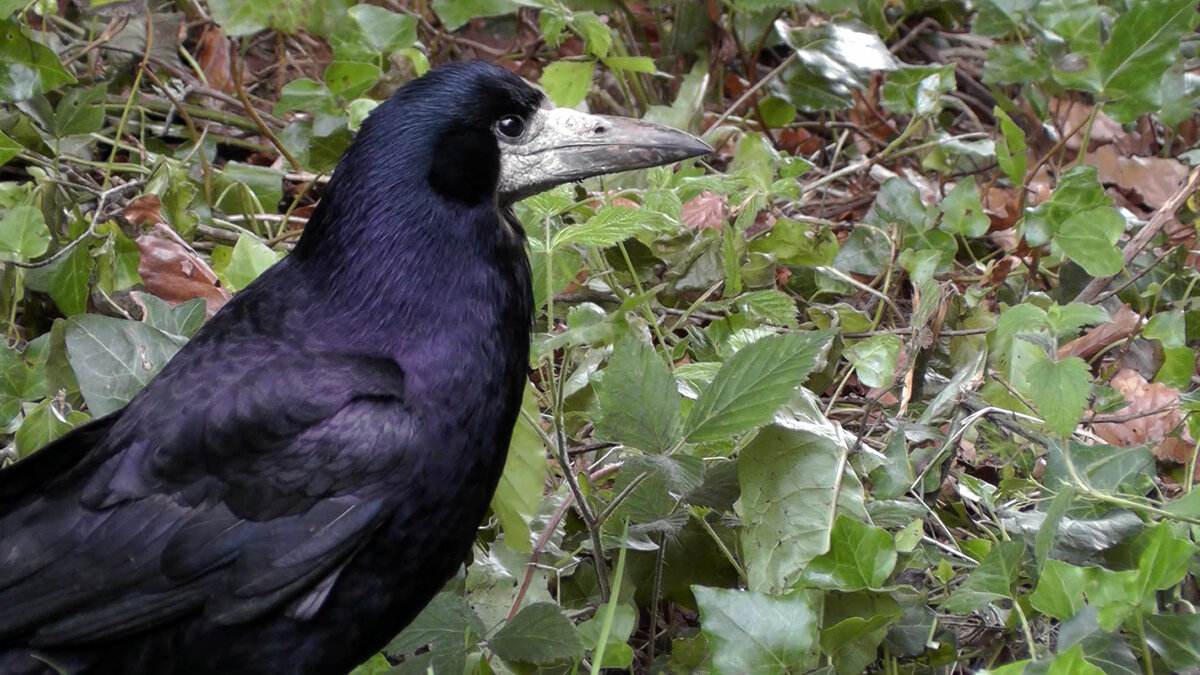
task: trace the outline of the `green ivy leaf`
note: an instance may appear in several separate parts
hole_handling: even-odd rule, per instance
[[[521,5],[514,0],[433,0],[432,7],[446,29],[450,31],[455,31],[471,19],[495,16],[506,14],[516,11]]]
[[[962,180],[944,197],[939,206],[943,214],[942,226],[949,232],[970,237],[979,237],[987,233],[990,226],[990,219],[983,209],[977,187],[973,176]]]
[[[237,241],[227,264],[218,269],[214,268],[225,285],[232,291],[243,289],[257,278],[260,274],[276,262],[281,257],[258,238],[247,234],[242,234]]]
[[[65,341],[69,362],[79,384],[79,389],[92,414],[97,417],[116,411],[122,407],[147,384],[186,341],[178,336],[169,335],[140,322],[123,320],[92,314],[71,316],[66,322]]]
[[[892,536],[886,531],[844,516],[838,516],[830,536],[829,550],[813,559],[806,567],[800,577],[806,585],[846,592],[881,588],[893,571],[897,559],[897,555]]]
[[[1117,275],[1124,267],[1124,259],[1121,251],[1115,245],[1124,229],[1126,220],[1113,208],[1102,208],[1075,214],[1063,221],[1052,241],[1073,261],[1077,263],[1093,277],[1099,277]]]
[[[50,442],[60,437],[75,427],[89,419],[88,415],[79,411],[69,410],[65,413],[57,408],[54,399],[47,398],[38,403],[26,416],[15,434],[14,441],[18,457],[26,457]]]
[[[1083,593],[1087,580],[1086,570],[1055,559],[1047,559],[1039,576],[1037,586],[1029,598],[1031,605],[1039,611],[1060,621],[1065,621],[1073,616],[1084,607]]]
[[[7,102],[22,101],[65,84],[73,84],[76,80],[63,67],[57,55],[49,48],[32,40],[23,33],[18,22],[8,19],[0,23],[0,100]]]
[[[30,206],[21,205],[8,208],[0,222],[0,254],[11,254],[11,257],[24,260],[35,258],[46,252],[50,241],[50,233],[40,210]]]
[[[888,387],[894,382],[895,370],[899,361],[899,355],[903,342],[899,336],[887,334],[880,334],[856,342],[845,349],[844,354],[849,362],[854,366],[856,375],[863,384],[869,387]]]
[[[573,624],[562,612],[558,606],[552,603],[534,603],[523,608],[489,640],[489,644],[496,654],[507,661],[543,665],[576,657],[582,653],[583,643]]]
[[[1181,614],[1177,615],[1157,615],[1144,618],[1147,642],[1163,659],[1172,672],[1185,672],[1200,665],[1200,615],[1192,614]]]
[[[589,59],[585,61],[557,61],[549,65],[544,69],[541,80],[541,86],[549,97],[557,106],[571,108],[579,104],[586,96],[591,86],[595,63]]]
[[[335,97],[347,100],[351,100],[359,97],[374,86],[379,81],[383,74],[381,69],[376,64],[347,61],[339,61],[335,60],[325,69],[324,80],[331,94]]]
[[[701,626],[711,648],[716,672],[729,673],[764,673],[803,672],[816,665],[817,654],[818,616],[805,591],[798,591],[786,596],[774,596],[761,593],[694,586],[693,590],[701,615]]]
[[[995,544],[976,569],[971,572],[966,581],[949,596],[940,606],[943,611],[966,614],[979,609],[991,602],[1004,599],[1013,599],[1012,586],[1017,580],[1021,562],[1025,554],[1025,544],[1017,541],[1002,541]]]
[[[1111,28],[1111,37],[1099,56],[1098,65],[1102,95],[1110,99],[1120,99],[1105,106],[1105,110],[1120,123],[1131,123],[1139,114],[1156,110],[1162,102],[1161,81],[1168,68],[1179,58],[1180,39],[1194,29],[1199,18],[1195,4],[1189,0],[1144,0],[1130,5],[1128,10],[1118,14]]]
[[[363,35],[374,49],[384,54],[412,46],[417,40],[417,17],[399,14],[381,7],[365,4],[358,4],[350,8],[348,13],[357,23]]]

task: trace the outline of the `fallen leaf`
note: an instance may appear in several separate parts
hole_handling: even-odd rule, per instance
[[[1105,145],[1085,156],[1085,163],[1097,167],[1099,180],[1106,184],[1116,184],[1123,192],[1135,194],[1145,206],[1155,209],[1159,208],[1173,196],[1187,176],[1188,168],[1176,159],[1153,157],[1121,156],[1113,145]]]
[[[159,222],[136,240],[141,254],[138,269],[146,289],[154,295],[174,305],[199,297],[206,300],[206,314],[209,318],[231,298],[230,293],[221,286],[215,273],[175,232]]]
[[[1141,316],[1134,312],[1126,305],[1117,310],[1111,321],[1091,328],[1084,334],[1059,348],[1057,354],[1059,360],[1072,356],[1076,356],[1087,360],[1103,349],[1132,335],[1140,328],[1142,321]]]
[[[1125,447],[1147,443],[1155,443],[1152,452],[1160,459],[1171,461],[1180,461],[1179,442],[1187,444],[1189,453],[1194,442],[1184,428],[1179,439],[1167,437],[1181,426],[1182,416],[1179,406],[1180,390],[1158,383],[1150,383],[1133,369],[1121,369],[1112,379],[1110,385],[1122,394],[1130,404],[1113,414],[1118,417],[1138,416],[1118,422],[1100,422],[1093,425],[1095,434],[1112,445]]]
[[[236,89],[231,76],[232,55],[230,42],[219,29],[209,24],[204,29],[197,42],[196,59],[212,88],[228,93],[235,93]]]
[[[684,224],[695,229],[722,229],[728,217],[728,197],[709,191],[705,191],[682,204],[682,220]]]
[[[161,208],[161,200],[157,195],[149,194],[134,199],[124,208],[123,215],[128,222],[136,227],[145,224],[157,225],[163,222],[160,214]]]

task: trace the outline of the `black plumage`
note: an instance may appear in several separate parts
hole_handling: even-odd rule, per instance
[[[77,673],[345,673],[370,656],[417,614],[463,562],[499,478],[526,379],[532,298],[523,234],[506,201],[567,179],[698,155],[704,144],[674,138],[674,149],[583,171],[558,162],[547,175],[504,179],[505,151],[519,146],[513,129],[550,128],[543,96],[506,70],[472,62],[438,69],[406,86],[372,113],[337,169],[293,254],[270,269],[218,313],[124,409],[81,427],[0,474],[0,673],[49,673],[46,662]],[[570,156],[579,142],[555,138],[550,149]],[[627,154],[628,137],[611,142],[615,159]]]

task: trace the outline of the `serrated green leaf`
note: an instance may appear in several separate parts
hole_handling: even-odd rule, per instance
[[[639,209],[623,206],[609,206],[603,208],[581,225],[565,227],[554,234],[551,247],[556,249],[567,244],[579,244],[598,247],[611,246],[633,236],[642,230],[649,217]]]
[[[780,406],[792,398],[795,388],[821,363],[833,337],[832,331],[816,331],[765,337],[740,350],[728,360],[694,404],[683,427],[688,442],[714,441],[750,431],[770,420]]]
[[[617,344],[602,377],[595,385],[601,415],[595,421],[597,435],[649,453],[663,453],[677,445],[680,420],[680,402],[673,377],[662,359],[654,349],[632,335],[626,335]]]
[[[1091,388],[1091,376],[1087,363],[1077,357],[1070,357],[1057,361],[1052,360],[1039,350],[1025,373],[1025,377],[1029,385],[1029,398],[1052,431],[1064,435],[1070,434],[1082,417]]]
[[[1023,186],[1027,165],[1026,153],[1028,149],[1026,143],[1025,133],[998,105],[993,111],[999,123],[1002,136],[1001,140],[995,146],[998,164],[1009,180],[1015,186]]]

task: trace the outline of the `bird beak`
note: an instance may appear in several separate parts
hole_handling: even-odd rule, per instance
[[[562,184],[599,175],[662,165],[712,152],[713,148],[695,136],[666,126],[629,118],[593,115],[564,108],[540,109],[530,120],[525,133],[514,141],[501,140],[501,167],[498,192],[503,203],[510,203]]]

